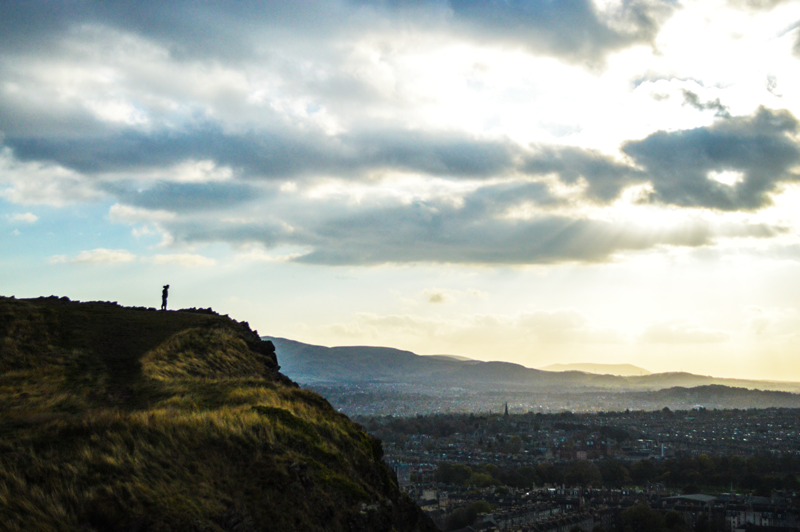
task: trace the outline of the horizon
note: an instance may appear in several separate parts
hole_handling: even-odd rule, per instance
[[[724,378],[800,383],[800,43],[800,2],[727,0],[579,0],[570,4],[521,0],[489,4],[458,0],[403,2],[332,0],[307,3],[160,2],[118,6],[90,0],[76,4],[33,2],[0,6],[0,294],[22,298],[56,294],[75,300],[115,300],[126,306],[160,307],[162,285],[170,285],[168,308],[211,307],[266,334],[318,345],[387,345],[417,353],[454,353],[476,360],[505,361],[533,368],[559,363],[632,364],[656,373],[681,371]]]
[[[611,366],[629,366],[648,372],[642,375],[626,375],[611,373],[587,372],[602,375],[609,375],[631,377],[643,377],[667,374],[687,374],[715,379],[736,380],[752,382],[786,383],[791,384],[800,383],[800,380],[743,378],[739,377],[725,377],[709,374],[700,374],[682,370],[656,372],[628,363],[618,363],[608,364],[589,362],[570,362],[553,364],[549,366],[576,366],[583,365],[588,366],[593,365],[600,368]],[[312,344],[289,338],[266,335],[262,335],[261,338],[276,338],[309,345],[331,349],[338,348],[356,348],[371,347],[404,351],[422,357],[448,357],[462,361],[489,362],[508,362],[501,360],[479,360],[456,354],[437,353],[433,354],[422,354],[385,345],[326,345]],[[512,362],[528,369],[547,372],[576,371],[587,373],[581,370],[550,370],[546,367],[534,367],[523,364]],[[276,353],[280,363],[280,351]]]

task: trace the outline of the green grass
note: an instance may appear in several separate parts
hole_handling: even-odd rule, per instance
[[[373,530],[433,530],[429,522],[402,498],[390,471],[382,464],[380,443],[314,393],[300,389],[275,371],[273,362],[258,344],[258,336],[245,325],[214,314],[127,309],[108,303],[79,304],[56,299],[20,300],[0,298],[0,506],[0,527],[4,530],[145,530],[348,530],[355,526]],[[378,511],[362,512],[362,503],[377,504]]]

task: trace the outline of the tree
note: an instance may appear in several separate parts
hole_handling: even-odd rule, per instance
[[[448,484],[465,485],[470,479],[472,475],[472,470],[467,466],[460,464],[452,464],[444,462],[439,465],[435,474],[436,481]]]
[[[664,522],[666,527],[671,530],[678,530],[686,527],[682,517],[679,512],[674,510],[670,510],[665,514],[664,518]]]
[[[632,481],[628,469],[619,460],[611,458],[598,462],[598,467],[601,473],[604,484],[615,487],[621,487],[630,484]]]
[[[665,530],[664,518],[658,513],[652,510],[649,506],[640,503],[623,511],[620,516],[624,530],[630,528],[631,532],[660,532]]]
[[[648,483],[655,477],[656,469],[652,461],[648,460],[641,460],[634,463],[630,473],[632,478],[637,484],[642,485]]]
[[[600,471],[596,465],[589,461],[585,460],[577,460],[571,463],[570,468],[565,477],[565,482],[571,486],[583,486],[598,485],[602,483],[602,476]]]
[[[445,529],[448,531],[457,530],[471,525],[475,523],[479,515],[491,512],[492,508],[491,504],[485,501],[477,501],[464,508],[457,509],[446,519]]]

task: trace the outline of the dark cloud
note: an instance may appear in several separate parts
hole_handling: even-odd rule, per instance
[[[731,117],[728,107],[724,106],[718,98],[713,101],[701,102],[699,97],[696,93],[683,89],[684,101],[684,105],[688,105],[702,111],[707,110],[714,110],[717,117],[727,118]]]
[[[356,177],[366,172],[384,169],[411,171],[451,177],[484,177],[502,174],[513,167],[519,148],[510,142],[477,140],[464,134],[445,132],[427,132],[394,130],[368,131],[332,136],[312,132],[282,131],[252,131],[241,133],[227,133],[219,125],[205,124],[190,129],[153,132],[127,130],[100,137],[94,135],[44,138],[7,136],[4,144],[13,149],[15,157],[23,161],[48,161],[88,174],[164,167],[187,160],[211,159],[218,165],[231,167],[246,177],[284,178],[323,174]]]
[[[539,147],[533,156],[528,157],[520,169],[529,174],[544,175],[553,173],[557,174],[562,182],[569,184],[574,184],[580,179],[584,179],[588,186],[586,192],[587,197],[597,201],[607,202],[617,198],[622,189],[634,183],[641,182],[645,179],[641,172],[627,165],[616,162],[611,158],[595,151],[571,147]]]
[[[284,225],[274,220],[251,222],[245,224],[225,223],[218,220],[210,220],[199,218],[166,222],[163,224],[177,241],[184,242],[223,242],[230,245],[238,245],[256,243],[260,243],[269,248],[284,243],[290,243],[296,240],[308,240],[302,237],[302,233],[290,234]]]
[[[38,53],[56,46],[62,37],[77,28],[87,24],[135,33],[164,46],[176,60],[184,58],[240,62],[264,54],[264,43],[317,43],[316,54],[325,54],[328,47],[318,45],[323,41],[350,39],[355,34],[395,27],[437,32],[466,32],[479,40],[517,45],[573,61],[599,62],[606,54],[634,44],[652,42],[662,22],[671,15],[677,4],[666,0],[633,0],[624,2],[616,12],[600,15],[590,0],[514,0],[492,3],[468,0],[434,1],[376,1],[302,2],[282,0],[268,2],[170,1],[156,0],[137,2],[76,0],[56,3],[40,0],[27,2],[5,2],[0,10],[0,48],[17,52]]]
[[[546,184],[538,182],[512,182],[482,187],[465,198],[461,210],[470,216],[475,217],[502,215],[510,208],[528,204],[539,206],[555,206],[564,202],[552,194]]]
[[[642,140],[626,142],[621,149],[636,165],[632,166],[595,151],[572,147],[536,146],[527,151],[510,141],[477,139],[464,134],[385,129],[363,130],[334,135],[292,128],[227,132],[220,125],[204,122],[193,127],[149,132],[131,129],[108,133],[82,134],[79,130],[68,136],[41,137],[6,135],[5,142],[19,161],[54,162],[87,175],[161,169],[189,160],[211,160],[219,167],[231,167],[238,179],[251,180],[329,176],[350,179],[370,179],[384,171],[404,171],[449,178],[492,178],[520,173],[536,176],[555,174],[565,184],[586,183],[585,198],[601,203],[613,202],[628,185],[650,182],[654,190],[652,200],[687,207],[706,207],[724,210],[754,210],[769,203],[769,195],[782,183],[799,179],[794,167],[800,163],[800,146],[793,135],[798,129],[798,122],[789,112],[760,109],[754,115],[719,119],[713,126],[670,132],[657,132]],[[527,190],[508,188],[518,198],[528,195],[541,204],[556,202],[543,184],[528,184]],[[744,179],[730,186],[712,179],[711,172],[739,172]],[[687,94],[690,105],[720,110],[719,102],[703,103]],[[158,189],[159,198],[179,190]],[[492,194],[504,194],[498,188]]]
[[[467,26],[479,39],[496,41],[525,46],[532,50],[547,53],[574,61],[584,61],[597,62],[610,52],[638,43],[652,43],[662,23],[672,14],[678,4],[668,1],[636,1],[624,2],[618,10],[611,14],[612,25],[599,15],[591,0],[566,0],[555,2],[547,0],[513,0],[501,2],[486,2],[478,0],[451,0],[449,4],[455,20]]]
[[[563,183],[571,184],[585,180],[587,198],[601,202],[608,202],[617,198],[622,190],[630,185],[649,182],[655,190],[651,200],[686,207],[704,207],[725,210],[754,210],[770,203],[769,195],[782,183],[800,180],[795,168],[800,162],[800,146],[793,134],[798,131],[798,120],[788,111],[761,108],[751,116],[730,117],[727,109],[719,101],[703,102],[694,93],[684,91],[687,103],[701,110],[713,109],[720,118],[713,126],[670,132],[657,132],[640,141],[630,141],[623,144],[622,151],[633,159],[635,166],[621,163],[601,153],[575,147],[536,147],[520,166],[522,172],[537,175],[556,174]],[[741,182],[729,186],[712,178],[711,172],[737,172],[743,175]]]
[[[612,254],[624,251],[648,249],[660,245],[699,246],[711,243],[714,238],[713,228],[700,223],[650,231],[628,224],[556,216],[545,216],[530,220],[511,220],[465,217],[461,213],[419,204],[410,207],[330,221],[314,233],[315,239],[304,243],[313,247],[313,252],[296,259],[300,262],[320,264],[366,264],[420,262],[498,264],[541,264],[565,262],[595,262],[608,260]]]
[[[211,211],[222,208],[226,208],[264,196],[262,192],[254,187],[242,184],[221,182],[197,183],[182,183],[160,182],[144,190],[131,190],[118,185],[110,185],[106,186],[107,191],[115,195],[122,202],[126,204],[153,210],[166,210],[174,212],[188,212]]]
[[[622,150],[644,169],[654,188],[654,200],[686,207],[706,207],[724,210],[752,210],[770,204],[769,194],[782,182],[797,181],[800,177],[792,170],[800,161],[800,146],[792,134],[798,130],[798,120],[787,111],[776,111],[760,108],[754,115],[720,120],[712,126],[672,132],[657,132],[640,141],[632,141],[624,144]],[[741,172],[744,180],[732,186],[717,182],[709,176],[709,172]]]
[[[226,242],[235,245],[261,243],[266,246],[287,245],[309,248],[310,252],[298,258],[298,262],[335,265],[425,262],[495,264],[541,264],[565,262],[603,262],[618,252],[648,249],[658,245],[699,246],[710,244],[718,237],[773,237],[780,229],[762,225],[731,224],[716,226],[699,220],[650,230],[631,223],[572,218],[568,216],[543,214],[531,219],[511,219],[504,215],[511,208],[526,204],[545,205],[553,201],[548,192],[537,183],[506,183],[482,187],[456,203],[445,199],[391,205],[345,206],[329,202],[316,202],[312,213],[308,215],[309,206],[299,210],[276,200],[274,216],[283,223],[268,221],[238,225],[221,223],[217,220],[167,221],[162,224],[176,240],[184,242]]]
[[[23,2],[6,2],[0,10],[0,46],[5,50],[32,53],[40,53],[54,46],[70,32],[87,25],[116,29],[137,34],[159,43],[170,51],[173,58],[198,58],[209,61],[222,60],[240,62],[256,55],[265,31],[287,35],[305,33],[308,38],[317,39],[333,31],[337,32],[350,14],[339,2],[296,2],[285,0],[265,2],[229,2],[211,0],[202,2],[150,0],[134,2],[95,0],[76,0],[60,2],[34,0]]]

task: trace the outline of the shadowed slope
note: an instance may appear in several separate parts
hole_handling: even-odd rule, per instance
[[[300,388],[279,373],[273,350],[246,325],[206,311],[161,312],[120,307],[110,303],[75,303],[62,299],[14,300],[0,297],[0,485],[0,521],[4,530],[157,531],[365,530],[432,531],[436,528],[398,488],[392,472],[381,461],[382,445],[318,395]]]

